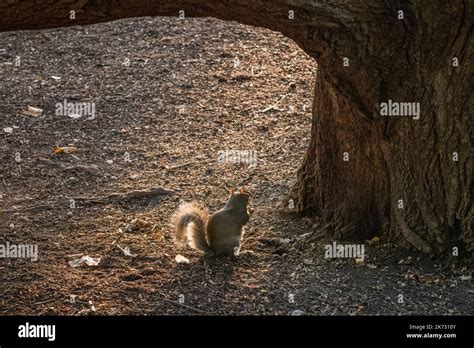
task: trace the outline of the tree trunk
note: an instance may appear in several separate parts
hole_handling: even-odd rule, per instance
[[[474,250],[472,190],[473,176],[472,116],[473,98],[473,3],[454,1],[443,10],[413,1],[409,6],[386,8],[378,12],[385,20],[371,18],[364,22],[360,31],[354,29],[353,36],[339,44],[352,53],[338,53],[337,45],[320,60],[315,95],[311,142],[299,173],[296,194],[298,210],[320,214],[329,227],[328,232],[339,238],[352,236],[362,238],[380,235],[400,244],[412,246],[427,253],[450,255],[455,247],[467,256]],[[381,117],[380,103],[389,100],[403,102],[419,102],[421,112],[418,121],[412,117]],[[344,57],[349,57],[349,68],[340,64]],[[399,8],[403,10],[403,21],[397,18]]]
[[[262,0],[161,0],[113,0],[72,0],[40,1],[14,0],[0,3],[0,31],[82,25],[129,17],[150,16],[210,16],[276,30],[291,38],[319,63],[315,91],[311,140],[300,171],[294,193],[297,211],[320,216],[326,223],[328,233],[337,238],[368,238],[374,235],[433,254],[450,253],[457,246],[460,254],[474,251],[473,215],[473,156],[472,131],[474,39],[473,30],[474,4],[468,0],[449,0],[442,3],[417,0],[403,1],[357,0],[335,1],[287,0],[266,1]],[[414,103],[411,116],[384,116],[384,103]],[[419,120],[415,112],[416,105],[420,107]]]

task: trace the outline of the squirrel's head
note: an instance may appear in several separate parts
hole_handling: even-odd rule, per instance
[[[246,205],[248,204],[251,197],[252,197],[252,193],[243,187],[239,188],[241,189],[237,189],[231,188],[229,191],[230,195],[230,199],[241,201],[245,203]]]

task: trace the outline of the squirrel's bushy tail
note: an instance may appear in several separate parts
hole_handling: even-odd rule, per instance
[[[174,226],[176,235],[175,234],[176,241],[180,244],[187,244],[191,247],[206,253],[212,253],[212,250],[207,241],[206,236],[206,226],[209,216],[207,210],[194,203],[183,203],[173,215],[171,222]]]

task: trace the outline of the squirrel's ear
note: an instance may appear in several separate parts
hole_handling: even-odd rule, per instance
[[[240,189],[240,194],[244,194],[245,192],[244,188],[242,186]]]
[[[229,190],[229,194],[232,195],[234,195],[232,194],[236,191],[235,190],[234,188],[230,188]]]

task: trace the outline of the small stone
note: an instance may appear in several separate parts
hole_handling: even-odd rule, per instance
[[[177,256],[176,254],[175,261],[178,263],[183,263],[188,264],[190,263],[189,259],[188,259],[182,255],[178,254]]]

